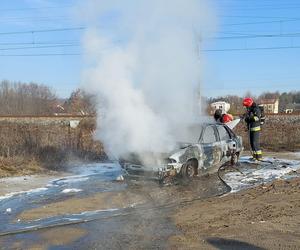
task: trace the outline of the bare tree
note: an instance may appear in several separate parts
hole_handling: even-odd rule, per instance
[[[56,100],[56,97],[49,87],[42,85],[34,83],[29,83],[29,84],[18,82],[10,82],[5,80],[0,83],[0,115],[47,115],[52,114],[52,108]]]
[[[84,91],[80,89],[74,90],[71,94],[70,98],[65,102],[64,107],[68,113],[79,114],[85,114],[94,115],[96,112],[96,100],[95,96],[88,94]]]

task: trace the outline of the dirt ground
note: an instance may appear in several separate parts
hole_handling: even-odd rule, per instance
[[[300,178],[289,180],[279,180],[247,190],[218,197],[208,198],[180,204],[167,210],[158,210],[136,217],[131,218],[130,216],[120,217],[117,222],[113,219],[105,221],[95,221],[94,224],[89,223],[81,224],[75,227],[67,227],[44,230],[36,235],[31,235],[33,244],[27,249],[46,249],[50,246],[63,246],[67,249],[82,249],[83,245],[90,249],[215,249],[227,250],[238,249],[300,249]],[[74,208],[80,204],[81,208],[95,209],[101,207],[102,202],[120,203],[127,204],[126,194],[109,197],[95,195],[86,199],[71,199]],[[36,213],[36,218],[50,211],[35,211],[24,215],[22,219],[27,219]],[[66,209],[65,204],[59,202],[51,205],[59,214],[60,208]],[[19,244],[11,249],[20,249],[27,243],[15,241]],[[67,232],[66,238],[60,237]],[[87,236],[95,234],[92,238]],[[140,196],[138,200],[144,200]]]
[[[151,206],[156,209],[135,209],[129,215],[102,220],[97,220],[76,225],[42,230],[21,235],[0,237],[0,246],[11,246],[7,249],[51,249],[59,246],[63,249],[219,249],[223,250],[232,249],[300,249],[300,179],[279,180],[250,189],[215,197],[226,191],[216,175],[211,175],[194,181],[188,185],[175,185],[162,188],[153,183],[145,185],[141,182],[131,182],[125,190],[102,193],[95,193],[85,196],[71,196],[60,200],[52,201],[45,205],[25,210],[14,218],[25,222],[60,215],[113,208],[120,208],[135,205],[140,205],[147,208]],[[36,179],[24,179],[20,181],[20,177],[5,179],[0,180],[0,187],[10,186],[13,180],[17,189],[18,184],[24,188],[27,184],[34,183]],[[275,157],[286,159],[300,159],[300,154],[290,153],[279,153]],[[265,157],[273,157],[274,153],[266,153]],[[46,176],[38,180],[47,183]],[[187,200],[194,200],[190,202],[183,202]]]
[[[71,227],[70,227],[66,230],[63,228],[52,228],[44,232],[40,232],[40,239],[36,242],[28,247],[27,247],[23,241],[16,241],[12,243],[9,249],[20,249],[41,250],[45,250],[49,249],[49,246],[56,247],[57,247],[70,244],[80,238],[85,236],[87,233],[85,230]],[[1,238],[0,240],[0,245],[1,243]]]
[[[104,210],[114,208],[123,208],[128,207],[132,204],[144,204],[147,200],[141,193],[140,195],[131,193],[129,194],[125,192],[106,192],[104,193],[99,193],[88,197],[80,198],[71,198],[64,201],[55,202],[44,206],[29,210],[27,210],[19,215],[16,220],[20,219],[22,221],[28,221],[67,214],[78,214],[87,211]]]
[[[288,181],[280,180],[248,190],[239,193],[226,195],[219,198],[211,198],[201,201],[196,201],[190,205],[179,208],[173,216],[174,223],[181,233],[180,235],[172,236],[169,240],[170,248],[173,249],[300,249],[300,178]]]

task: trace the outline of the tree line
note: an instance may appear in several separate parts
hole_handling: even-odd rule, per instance
[[[59,99],[53,90],[47,86],[42,84],[33,83],[11,82],[6,80],[0,81],[0,115],[51,115],[59,113],[64,114],[89,115],[95,115],[97,103],[95,96],[86,93],[84,90],[80,89],[75,90],[71,93],[70,97],[63,100]],[[258,102],[263,99],[279,99],[279,110],[283,111],[288,108],[292,104],[300,104],[300,91],[284,92],[282,93],[278,92],[265,92],[258,96],[255,96],[249,92],[242,96],[232,95],[210,98],[206,98],[206,103],[210,104],[217,101],[224,101],[231,104],[230,112],[234,114],[240,114],[244,112],[242,104],[243,99],[245,96],[252,97]]]
[[[88,94],[79,88],[71,93],[70,97],[64,100],[59,99],[53,90],[47,86],[42,84],[34,83],[11,82],[11,81],[4,80],[0,82],[0,115],[4,116],[7,115],[53,115],[59,110],[60,113],[69,114],[79,114],[83,115],[90,114],[95,114],[96,110],[96,102],[94,96]]]
[[[230,112],[234,114],[239,114],[244,112],[244,109],[242,104],[244,96],[245,97],[252,97],[255,101],[259,102],[264,99],[279,99],[279,111],[282,112],[294,104],[300,104],[300,91],[283,92],[283,94],[277,91],[275,92],[265,92],[257,96],[254,95],[249,92],[247,93],[243,96],[231,95],[216,97],[211,98],[207,98],[207,103],[210,104],[217,101],[223,101],[227,102],[231,104],[231,107]]]
[[[44,85],[32,83],[11,82],[4,80],[0,84],[0,115],[46,115],[51,114],[52,108],[57,98],[56,96],[50,88]]]

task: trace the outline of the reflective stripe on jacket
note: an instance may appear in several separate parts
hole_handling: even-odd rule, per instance
[[[259,131],[261,130],[260,125],[260,119],[261,115],[260,108],[255,104],[249,108],[247,112],[247,115],[245,120],[248,125],[248,128],[249,130],[254,132]]]
[[[261,130],[260,126],[255,126],[257,127],[250,127],[250,131],[254,132],[259,131]]]

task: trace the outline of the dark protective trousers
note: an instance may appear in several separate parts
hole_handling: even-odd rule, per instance
[[[260,148],[260,131],[250,131],[250,145],[252,150],[253,158],[260,160],[262,159],[262,152]]]

